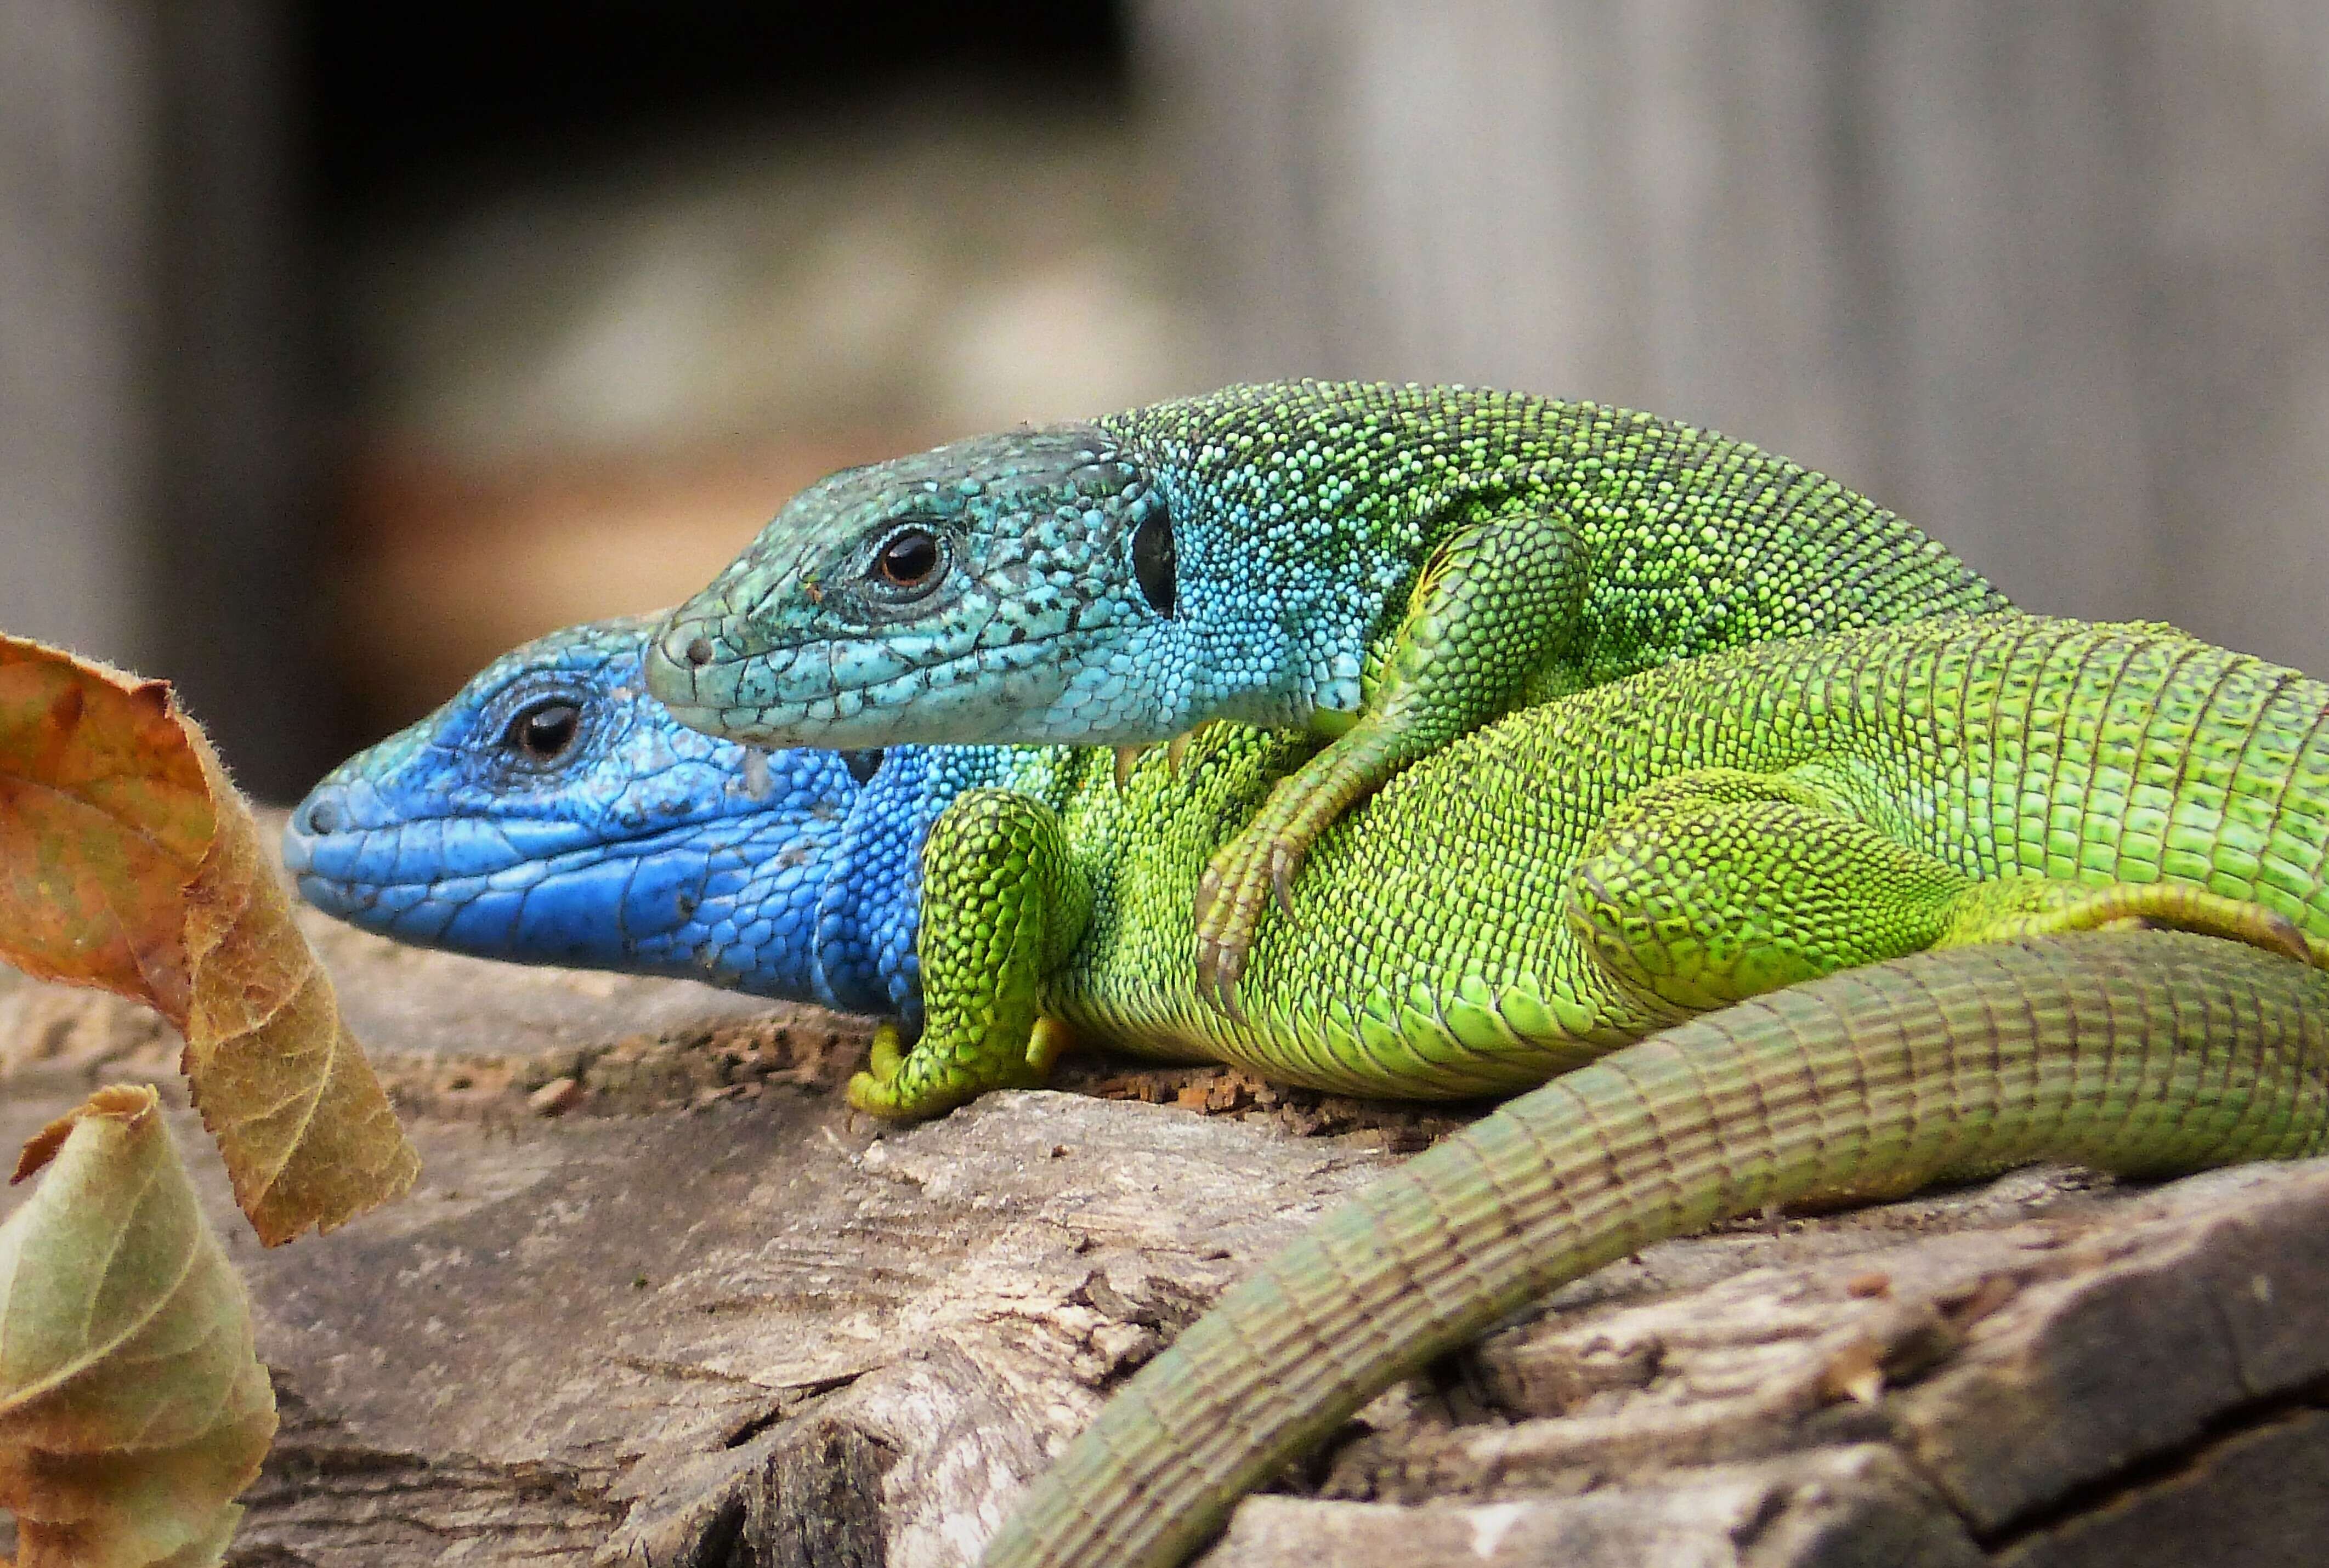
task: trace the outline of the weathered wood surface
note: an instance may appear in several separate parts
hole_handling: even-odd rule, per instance
[[[966,1563],[1021,1483],[1126,1374],[1258,1256],[1449,1119],[1265,1091],[1230,1074],[1081,1066],[1069,1093],[999,1095],[932,1125],[898,1133],[850,1116],[835,1092],[863,1033],[815,1010],[768,1009],[691,986],[506,968],[397,949],[315,921],[349,1004],[407,1106],[428,1166],[410,1198],[332,1235],[264,1252],[236,1218],[189,1113],[176,1122],[252,1292],[286,1419],[234,1559],[247,1564],[891,1565]],[[2124,1189],[2055,1170],[1858,1213],[1777,1220],[1655,1248],[1564,1291],[1547,1311],[1374,1405],[1334,1451],[1240,1512],[1212,1568],[1414,1564],[1891,1565],[2317,1563],[2329,1507],[2329,1164],[2219,1172],[2155,1189]],[[155,1025],[104,999],[16,983],[0,988],[0,1141],[23,1135],[97,1080],[158,1068],[174,1046]]]

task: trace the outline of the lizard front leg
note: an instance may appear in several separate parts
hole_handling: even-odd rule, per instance
[[[1201,880],[1196,910],[1199,989],[1231,1017],[1258,924],[1272,897],[1290,915],[1290,889],[1311,844],[1336,818],[1404,767],[1539,694],[1544,673],[1574,641],[1585,586],[1585,569],[1566,521],[1538,510],[1509,510],[1467,528],[1440,545],[1411,591],[1404,618],[1371,667],[1357,716],[1320,715],[1316,728],[1347,728],[1301,767],[1278,782],[1254,819],[1213,855]]]
[[[2183,885],[2089,883],[2029,876],[1978,880],[1918,848],[1899,842],[1817,786],[1790,776],[1710,768],[1679,775],[1643,791],[1609,816],[1570,877],[1570,923],[1612,982],[1691,1009],[1711,1009],[1841,970],[1934,948],[2115,927],[2164,927],[2223,937],[2318,964],[2325,958],[2287,919],[2263,907]]]
[[[1070,859],[1058,817],[1050,806],[1014,791],[981,788],[957,797],[933,826],[923,847],[920,923],[917,944],[925,1012],[924,1032],[910,1051],[901,1048],[893,1025],[877,1031],[869,1070],[854,1075],[847,1089],[852,1106],[882,1117],[911,1119],[938,1115],[992,1088],[1040,1086],[1067,1038],[1063,1026],[1039,1015],[1042,984],[1074,947],[1091,913],[1090,883]]]

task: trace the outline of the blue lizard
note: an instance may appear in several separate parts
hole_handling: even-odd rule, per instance
[[[335,916],[404,942],[503,959],[694,978],[758,995],[897,1017],[913,1028],[921,1013],[914,946],[922,840],[944,808],[966,788],[1035,784],[1053,766],[1050,752],[1024,747],[896,748],[888,753],[754,749],[684,728],[643,690],[638,662],[654,620],[631,617],[569,627],[498,658],[434,714],[335,768],[293,812],[282,848],[303,897]]]

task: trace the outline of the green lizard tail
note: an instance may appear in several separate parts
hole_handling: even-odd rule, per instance
[[[1645,1245],[1768,1204],[1833,1195],[1878,1198],[2041,1158],[2069,1159],[2124,1174],[2159,1174],[2241,1160],[2302,1156],[2329,1145],[2329,975],[2253,949],[2178,933],[2113,931],[1929,952],[1796,986],[1676,1027],[1545,1085],[1407,1163],[1332,1215],[1235,1290],[1137,1376],[1031,1491],[985,1554],[985,1568],[1169,1568],[1216,1533],[1239,1498],[1325,1436],[1374,1394],[1552,1288]]]

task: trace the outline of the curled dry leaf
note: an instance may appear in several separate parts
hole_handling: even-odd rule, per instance
[[[0,1227],[0,1505],[17,1515],[20,1568],[198,1568],[219,1563],[242,1511],[232,1500],[256,1476],[278,1423],[269,1377],[256,1357],[247,1295],[203,1218],[149,1085],[105,1088],[27,1143],[15,1178],[50,1168],[33,1197]]]
[[[179,709],[165,682],[141,681],[31,642],[0,636],[0,959],[45,978],[99,986],[152,1004],[186,1034],[184,1065],[205,1123],[219,1144],[239,1202],[263,1240],[275,1245],[312,1225],[328,1229],[406,1189],[419,1161],[358,1045],[341,1019],[328,977],[290,917],[291,905],[249,811],[197,727]]]

